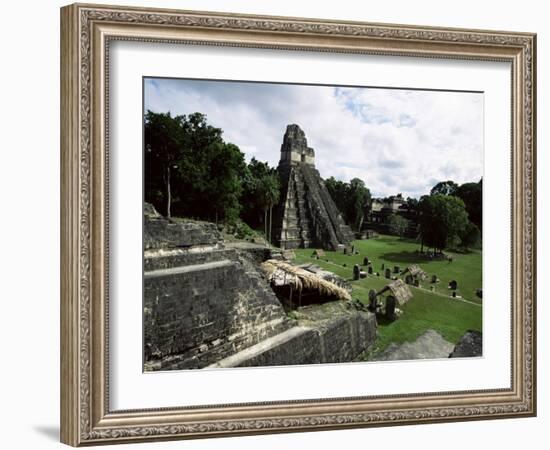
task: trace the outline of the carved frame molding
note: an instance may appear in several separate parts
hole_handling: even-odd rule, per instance
[[[73,446],[147,440],[205,437],[449,421],[528,416],[536,415],[536,291],[535,131],[536,39],[535,34],[377,24],[306,19],[75,4],[61,9],[61,181],[62,185],[61,312],[61,440]],[[108,194],[108,117],[107,102],[109,43],[113,40],[126,40],[318,51],[414,56],[419,57],[509,61],[512,66],[512,262],[512,385],[510,389],[315,400],[114,412],[108,408],[108,266]]]

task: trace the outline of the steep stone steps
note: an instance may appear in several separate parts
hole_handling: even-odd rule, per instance
[[[310,328],[300,327],[297,326],[262,341],[248,348],[208,366],[206,368],[226,368],[244,366],[248,366],[250,362],[258,358],[263,355],[268,354],[276,349],[287,346],[295,340],[300,341],[300,345],[304,345],[304,340],[314,332]],[[301,350],[297,348],[295,355]],[[283,365],[283,360],[278,363]]]
[[[336,363],[346,361],[351,361],[370,346],[375,341],[377,324],[374,314],[350,308],[341,302],[332,302],[322,305],[312,305],[297,310],[296,314],[298,318],[297,325],[228,357],[212,363],[208,368],[250,367],[255,366],[266,366],[298,364]]]
[[[145,272],[144,277],[145,301],[144,307],[145,323],[146,360],[148,360],[148,370],[164,370],[202,367],[288,329],[292,324],[264,278],[260,275],[251,261],[242,258],[238,260],[228,259],[161,269]]]
[[[265,246],[243,242],[225,243],[215,224],[204,222],[163,219],[150,204],[145,213],[145,234],[147,238],[144,254],[144,298],[143,305],[145,370],[165,370],[203,367],[286,330],[293,325],[277,298],[259,271],[258,263],[270,257],[271,249]]]

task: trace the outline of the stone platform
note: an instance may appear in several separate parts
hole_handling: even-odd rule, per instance
[[[437,332],[433,330],[427,330],[413,342],[406,342],[400,345],[392,343],[379,355],[372,360],[379,361],[410,360],[423,359],[433,359],[448,358],[454,347],[454,345],[446,340]]]
[[[144,341],[145,371],[201,368],[288,329],[293,325],[267,283],[258,271],[250,252],[241,252],[235,248],[227,248],[214,224],[203,222],[169,220],[146,210],[145,221],[144,282]]]
[[[268,283],[259,270],[259,262],[270,257],[269,248],[256,246],[226,245],[214,224],[203,222],[167,219],[160,216],[148,205],[145,216],[144,287],[144,370],[149,371],[189,369],[209,367],[226,367],[301,364],[350,361],[374,341],[376,333],[376,320],[371,313],[358,310],[343,302],[305,307],[295,312],[295,318],[290,319]]]
[[[310,305],[294,312],[297,319],[296,326],[209,366],[212,368],[289,365],[351,362],[374,342],[376,336],[376,320],[373,313],[358,310],[348,302],[338,301],[319,305]]]

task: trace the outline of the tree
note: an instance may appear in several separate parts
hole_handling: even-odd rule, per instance
[[[246,168],[243,154],[237,146],[223,141],[222,130],[209,124],[204,114],[198,113],[173,117],[168,113],[155,113],[148,111],[145,118],[145,199],[156,205],[166,204],[166,214],[169,218],[173,213],[183,216],[197,217],[202,219],[231,221],[237,218],[240,210],[240,198],[242,191],[242,175]]]
[[[482,229],[482,179],[478,183],[465,183],[459,186],[456,191],[456,195],[464,201],[466,209],[468,213],[469,219],[472,222],[478,227],[478,231]]]
[[[411,197],[407,197],[406,201],[406,205],[409,210],[417,211],[415,210],[418,208],[419,200],[415,198]]]
[[[181,214],[209,220],[231,222],[239,216],[240,210],[240,198],[242,191],[242,175],[246,166],[243,154],[238,147],[233,144],[224,142],[222,138],[222,130],[208,124],[205,115],[198,113],[190,114],[185,123],[184,138],[184,157],[179,167],[182,181],[178,186]]]
[[[391,234],[397,235],[403,237],[407,230],[409,225],[409,221],[403,217],[399,215],[395,214],[391,214],[387,219],[387,223]]]
[[[420,210],[420,222],[421,246],[427,245],[437,251],[443,251],[452,240],[460,237],[468,224],[468,217],[464,203],[460,198],[451,195],[435,194],[436,195],[424,196],[421,198],[419,206]]]
[[[405,211],[401,214],[408,220],[413,224],[414,228],[417,228],[419,219],[419,200],[415,198],[411,197],[407,197],[406,202],[404,206]]]
[[[181,145],[182,149],[180,163],[178,167],[180,178],[177,188],[179,195],[178,214],[185,216],[189,216],[216,221],[216,215],[224,217],[226,212],[216,209],[217,203],[216,198],[219,193],[217,185],[222,185],[225,180],[214,180],[213,170],[223,170],[217,162],[219,158],[224,159],[222,153],[225,149],[221,129],[208,124],[206,115],[197,112],[183,117]],[[225,172],[226,176],[232,172]],[[244,155],[241,156],[244,162]]]
[[[324,181],[327,189],[337,207],[342,214],[345,221],[354,229],[360,231],[366,214],[371,201],[371,195],[369,190],[361,179],[355,178],[348,183],[338,180],[337,181],[333,176]]]
[[[172,117],[170,112],[158,114],[148,111],[145,117],[144,135],[145,139],[145,194],[146,200],[155,203],[162,197],[165,202],[165,213],[167,217],[171,217],[172,195],[172,172],[178,168],[177,164],[181,155],[182,134],[185,117],[181,116]]]
[[[345,220],[345,221],[349,223],[347,216],[349,189],[349,185],[341,180],[337,180],[332,176],[325,180],[325,185],[331,197],[335,203],[338,209],[342,214]]]
[[[263,184],[265,192],[265,197],[269,206],[269,231],[266,237],[269,242],[272,242],[272,214],[273,206],[279,202],[280,194],[280,186],[279,177],[275,173],[271,173],[265,177],[263,181]]]
[[[461,245],[466,250],[474,246],[479,243],[480,236],[480,232],[477,226],[473,222],[468,222],[467,226],[464,229],[460,235]]]
[[[233,222],[238,218],[240,210],[240,197],[242,192],[241,175],[244,171],[245,163],[243,156],[238,147],[232,144],[228,144],[221,142],[217,142],[211,145],[211,158],[208,182],[206,185],[206,194],[210,202],[210,207],[214,209],[216,223],[220,216],[226,221]]]
[[[355,178],[350,181],[350,203],[349,222],[355,230],[360,231],[369,205],[370,205],[371,197],[370,191],[366,187],[363,181],[357,178]]]
[[[279,180],[276,174],[270,173],[266,173],[256,180],[255,194],[257,203],[264,213],[264,220],[263,218],[265,239],[271,242],[271,225],[272,209],[273,205],[277,203],[279,198]],[[269,212],[269,219],[268,216],[268,210]]]
[[[263,224],[265,236],[267,240],[271,240],[272,222],[272,210],[274,205],[278,203],[280,196],[280,183],[277,171],[266,163],[258,161],[253,157],[243,172],[242,180],[243,192],[240,200],[243,207],[242,216],[245,221],[251,226],[256,227]]]
[[[430,194],[431,195],[441,194],[442,195],[455,195],[456,189],[457,191],[458,186],[454,181],[450,180],[446,181],[443,181],[438,183],[431,189]]]

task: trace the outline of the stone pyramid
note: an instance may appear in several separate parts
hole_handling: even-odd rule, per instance
[[[315,167],[315,153],[313,149],[307,146],[307,141],[304,131],[296,124],[287,125],[281,148],[281,158],[277,169],[281,180],[281,199],[275,210],[274,223],[274,243],[283,249],[319,247],[329,250],[335,250],[349,244],[354,238],[351,229],[345,223],[339,210],[330,195],[318,171]]]

